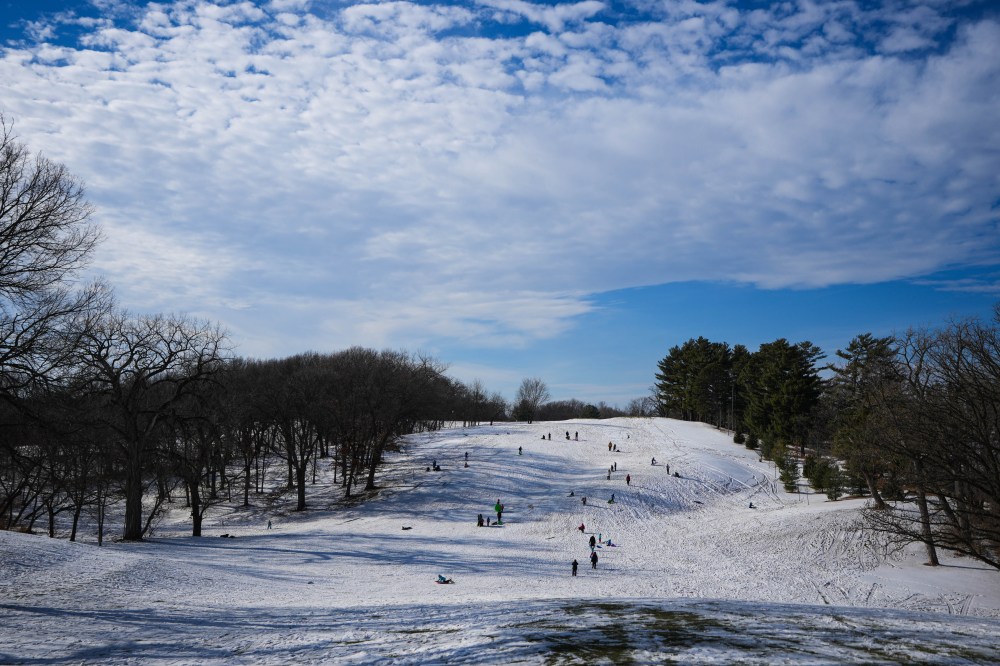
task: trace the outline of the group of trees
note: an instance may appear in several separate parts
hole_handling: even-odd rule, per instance
[[[507,417],[506,401],[477,382],[467,385],[446,377],[437,361],[400,352],[354,348],[332,354],[303,354],[273,361],[235,358],[223,331],[215,324],[177,316],[131,314],[116,305],[111,289],[101,282],[83,286],[76,282],[101,237],[80,183],[61,166],[29,152],[0,117],[0,529],[32,529],[39,519],[47,520],[50,535],[54,535],[59,514],[71,515],[70,539],[75,539],[84,510],[95,517],[99,542],[103,540],[109,507],[121,508],[124,540],[142,539],[163,507],[182,495],[190,508],[193,534],[200,535],[202,519],[210,506],[241,492],[246,505],[252,493],[265,492],[267,477],[296,492],[298,509],[306,508],[308,485],[316,481],[319,461],[327,461],[347,497],[359,486],[371,490],[384,454],[404,434],[458,420],[470,424]]]
[[[700,337],[672,347],[658,365],[654,396],[660,415],[709,423],[734,430],[748,431],[761,439],[768,455],[774,445],[795,446],[801,449],[805,446],[811,412],[820,397],[822,383],[816,362],[822,358],[822,352],[809,342],[793,344],[784,339],[760,345],[758,351],[752,352],[742,345],[731,347],[725,342],[713,342]]]
[[[734,439],[774,460],[788,489],[795,489],[801,468],[813,485],[835,499],[849,490],[871,496],[866,525],[903,543],[922,542],[927,548],[929,562],[936,565],[938,548],[959,552],[1000,568],[1000,305],[996,306],[993,321],[969,320],[952,323],[938,330],[911,331],[899,336],[859,335],[837,354],[838,362],[821,367],[822,351],[808,342],[792,344],[783,339],[761,345],[757,352],[697,338],[675,347],[659,363],[654,395],[660,415],[702,421],[734,430]]]

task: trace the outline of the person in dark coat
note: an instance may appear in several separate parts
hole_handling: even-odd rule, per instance
[[[630,474],[626,476],[626,482],[627,486],[630,486],[630,483],[631,479]]]
[[[589,542],[589,544],[592,550],[595,548],[596,544],[596,540],[595,536],[591,535]]]
[[[591,554],[590,560],[592,564],[592,568],[595,569],[597,568],[598,556],[596,552],[596,551]]]
[[[573,576],[577,576],[578,566],[578,562],[575,558],[571,564],[572,570],[572,574]]]

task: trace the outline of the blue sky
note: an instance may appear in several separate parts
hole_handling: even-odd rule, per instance
[[[583,2],[369,3],[287,0],[259,2],[82,0],[75,2],[0,0],[0,108],[22,140],[83,178],[106,238],[91,267],[114,285],[123,305],[135,311],[182,312],[223,323],[243,355],[265,357],[359,345],[429,353],[449,365],[451,375],[512,395],[523,376],[545,379],[554,397],[619,403],[647,393],[658,361],[671,347],[697,335],[750,347],[781,337],[815,342],[831,355],[862,331],[880,334],[965,316],[987,316],[1000,295],[1000,16],[990,2]]]

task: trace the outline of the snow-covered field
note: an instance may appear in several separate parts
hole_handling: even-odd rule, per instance
[[[968,560],[949,559],[937,570],[923,566],[919,549],[887,558],[877,543],[855,528],[861,501],[828,502],[823,495],[790,495],[775,487],[772,466],[710,427],[662,418],[478,426],[415,436],[387,462],[378,495],[362,503],[342,504],[340,487],[310,487],[310,511],[290,513],[290,497],[257,509],[219,508],[208,514],[205,537],[191,539],[184,509],[176,508],[146,543],[94,545],[20,534],[0,532],[0,664],[106,663],[194,664],[383,663],[805,663],[1000,664],[1000,574]],[[476,514],[490,517],[497,498],[505,505],[504,525],[478,528]],[[616,545],[599,547],[596,571],[589,562],[591,533]],[[581,562],[578,577],[569,575],[573,558]],[[435,584],[438,574],[455,579],[452,585]],[[442,471],[425,471],[436,460]]]

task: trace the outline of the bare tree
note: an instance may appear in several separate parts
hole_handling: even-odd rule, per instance
[[[69,287],[75,274],[84,267],[100,237],[99,229],[89,221],[93,208],[85,201],[83,185],[63,167],[40,156],[32,156],[26,146],[15,139],[8,121],[0,114],[0,391],[8,400],[16,396],[35,381],[49,379],[60,362],[64,360],[58,332],[66,317],[91,305],[101,289],[89,290],[77,297],[70,294]]]
[[[82,318],[78,332],[80,341],[76,353],[78,391],[89,391],[98,407],[94,415],[111,433],[124,467],[125,511],[124,540],[141,540],[165,496],[162,484],[150,510],[145,512],[144,498],[148,488],[160,478],[159,445],[167,434],[170,420],[186,402],[196,396],[200,385],[210,380],[221,368],[228,353],[225,334],[216,326],[183,317],[153,316],[133,316],[126,312],[112,309],[96,319]]]
[[[1000,306],[991,325],[977,320],[957,322],[937,332],[911,331],[900,340],[900,363],[905,381],[901,395],[890,396],[889,411],[893,418],[893,434],[888,443],[896,454],[909,461],[903,483],[913,492],[916,504],[897,503],[885,511],[869,511],[866,515],[868,525],[903,541],[924,542],[931,565],[937,562],[936,549],[950,550],[979,560],[1000,569],[1000,376]]]
[[[536,416],[541,405],[549,400],[550,396],[546,383],[538,378],[524,378],[521,383],[515,399],[516,419],[532,422]]]

